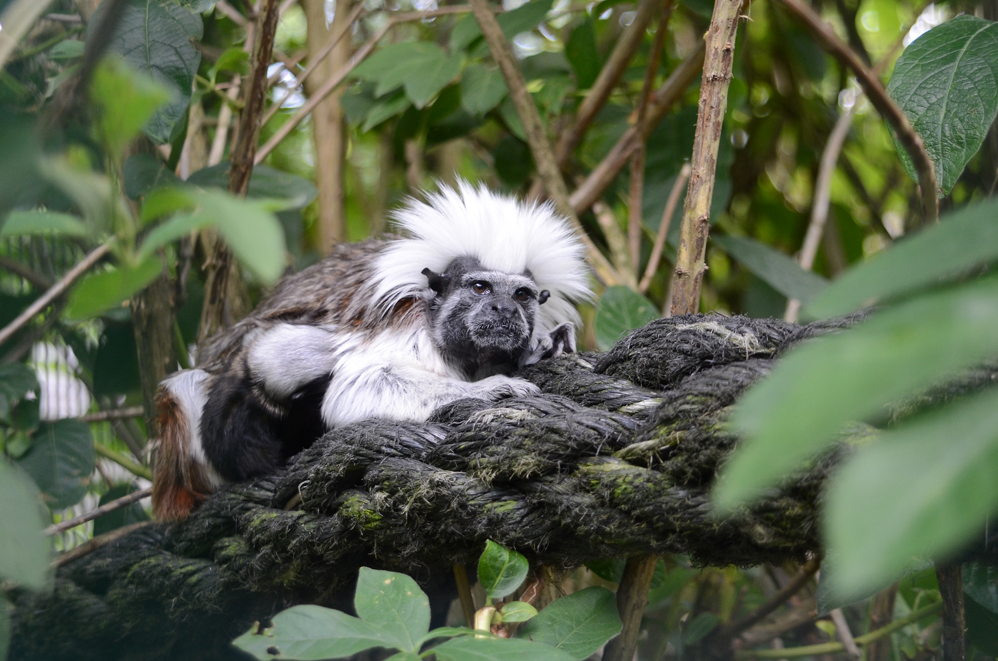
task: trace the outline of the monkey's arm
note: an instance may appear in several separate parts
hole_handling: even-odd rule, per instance
[[[386,361],[383,356],[363,355],[369,353],[362,351],[352,354],[339,364],[326,392],[322,405],[322,419],[328,427],[355,422],[372,416],[403,420],[425,420],[436,408],[459,399],[478,398],[493,401],[506,396],[523,396],[538,392],[538,387],[526,380],[497,375],[474,382],[469,382],[432,371],[413,361]]]
[[[523,367],[535,364],[539,361],[559,356],[568,353],[575,353],[576,348],[574,324],[566,322],[556,327],[545,337],[541,337],[535,346],[521,356],[518,367]]]

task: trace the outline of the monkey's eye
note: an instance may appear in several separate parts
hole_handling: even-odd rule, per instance
[[[477,294],[485,294],[491,292],[491,287],[487,282],[483,281],[474,281],[471,286],[472,290]]]
[[[514,299],[519,302],[525,302],[533,297],[533,293],[530,289],[524,288],[519,288],[514,293]]]

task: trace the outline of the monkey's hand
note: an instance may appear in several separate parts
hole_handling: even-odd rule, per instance
[[[542,337],[530,351],[524,353],[521,357],[519,366],[523,367],[534,364],[542,360],[552,358],[569,353],[574,353],[576,349],[574,325],[566,322],[553,329],[547,337]]]
[[[523,379],[499,375],[495,375],[470,384],[474,389],[469,396],[492,401],[506,397],[520,397],[539,393],[539,388],[534,384]]]

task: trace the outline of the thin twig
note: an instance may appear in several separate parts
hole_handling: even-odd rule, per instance
[[[6,352],[0,360],[1,364],[11,364],[19,361],[30,352],[34,345],[50,331],[60,319],[62,312],[68,301],[63,297],[56,301],[51,310],[42,323],[33,327],[31,331],[27,333],[11,348]]]
[[[101,411],[84,415],[79,418],[80,422],[92,423],[123,419],[138,418],[144,416],[144,410],[142,406],[133,406],[124,408]]]
[[[622,283],[634,289],[637,285],[635,273],[636,269],[631,261],[631,256],[628,246],[628,238],[618,221],[612,209],[602,201],[597,201],[593,206],[593,212],[607,242],[612,263],[622,279]]]
[[[966,628],[962,573],[962,567],[959,563],[948,565],[936,565],[936,573],[941,597],[943,633],[942,635],[943,661],[964,661],[966,654],[965,638]]]
[[[617,593],[617,603],[622,625],[621,633],[607,644],[603,654],[603,661],[630,661],[634,658],[644,609],[647,604],[649,588],[659,556],[636,556],[628,559]]]
[[[836,627],[836,632],[845,650],[851,658],[858,661],[861,657],[861,652],[857,645],[842,611],[839,607],[831,611],[830,615]]]
[[[6,341],[22,327],[43,310],[56,298],[68,290],[79,277],[104,257],[110,249],[110,242],[103,244],[89,253],[82,261],[75,266],[9,324],[0,331],[0,344]]]
[[[512,50],[486,0],[470,0],[470,5],[491,53],[498,64],[505,80],[518,115],[524,128],[538,174],[544,182],[545,190],[557,209],[569,218],[579,239],[586,247],[589,258],[598,278],[606,285],[618,284],[621,280],[620,276],[587,235],[569,202],[568,191],[554,157],[553,151],[533,99],[529,92]]]
[[[106,446],[99,443],[94,443],[94,449],[97,454],[121,466],[136,476],[151,480],[153,479],[153,473],[149,468]]]
[[[717,0],[706,39],[706,51],[696,131],[691,162],[691,175],[686,196],[675,269],[671,315],[696,313],[699,308],[701,285],[706,270],[705,255],[716,170],[717,158],[732,71],[736,35],[743,0]]]
[[[801,0],[778,0],[786,7],[809,29],[830,54],[844,66],[852,70],[870,101],[891,127],[908,154],[917,172],[924,218],[928,224],[938,221],[938,192],[934,164],[926,151],[922,140],[899,107],[889,96],[873,70],[862,62],[855,52],[836,35],[834,31],[811,7]]]
[[[463,614],[465,618],[466,626],[472,626],[474,622],[474,616],[475,612],[474,603],[471,592],[471,587],[466,568],[463,564],[455,564],[453,568],[457,590]]]
[[[640,272],[641,244],[643,222],[643,201],[646,149],[646,143],[641,140],[631,159],[628,211],[628,246],[636,280]],[[651,98],[654,83],[664,47],[664,41],[675,0],[666,0],[662,6],[661,14],[652,47],[646,67],[645,76],[637,107],[636,125],[643,125]]]
[[[647,28],[653,19],[662,0],[644,0],[639,6],[632,23],[619,38],[606,62],[589,91],[580,104],[570,129],[562,133],[555,151],[556,159],[560,167],[564,167],[573,151],[599,111],[603,107],[643,40]]]
[[[153,521],[143,521],[118,528],[93,538],[82,544],[60,555],[56,560],[51,563],[53,567],[57,568],[83,557],[126,536],[139,529],[151,525]]]
[[[215,8],[239,26],[245,28],[248,21],[241,13],[224,0],[221,0],[215,4]]]
[[[289,91],[279,100],[273,103],[263,118],[262,124],[266,125],[280,109],[290,96],[303,84],[319,65],[333,50],[336,46],[350,31],[353,24],[364,11],[364,2],[358,2],[351,13],[347,21],[336,34],[331,37],[329,41],[314,57],[310,58],[308,65],[302,73],[297,77],[293,83],[288,85]]]
[[[631,127],[615,144],[607,155],[587,176],[571,195],[569,200],[576,213],[581,213],[591,207],[629,161],[631,153],[642,141],[646,140],[662,118],[682,96],[701,71],[705,50],[702,41],[697,50],[680,63],[654,95],[653,102],[643,124]]]
[[[748,650],[736,652],[735,659],[761,658],[777,659],[782,658],[795,658],[835,653],[845,651],[844,644],[836,642],[791,648],[760,650]],[[857,645],[864,645],[887,636],[904,627],[941,611],[943,607],[942,602],[936,602],[895,621],[889,625],[854,639]]]
[[[150,496],[153,488],[149,487],[131,493],[102,505],[91,511],[63,522],[50,526],[45,530],[45,534],[49,536],[60,533],[93,520],[108,513],[132,504],[146,497]]]
[[[638,288],[641,293],[645,293],[650,285],[651,279],[657,271],[664,248],[670,225],[682,191],[690,175],[691,169],[689,164],[685,163],[678,174],[668,197],[646,270]]]
[[[311,112],[325,97],[332,93],[335,89],[349,74],[356,67],[373,51],[377,44],[397,22],[393,17],[359,49],[354,54],[343,68],[332,76],[314,93],[308,99],[297,112],[286,121],[282,125],[268,141],[258,149],[255,159],[256,164],[261,163]]]
[[[831,133],[823,151],[816,180],[810,220],[802,247],[797,260],[802,269],[811,271],[824,232],[829,210],[833,177],[839,157],[851,125],[856,104],[840,115]],[[801,303],[797,299],[790,299],[787,303],[784,320],[796,323]]]
[[[813,577],[820,567],[822,557],[818,556],[813,558],[784,586],[770,597],[765,602],[750,613],[726,624],[717,630],[712,636],[717,641],[728,641],[762,620],[793,596]]]

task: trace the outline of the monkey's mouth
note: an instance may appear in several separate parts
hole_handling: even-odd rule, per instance
[[[479,350],[486,349],[497,350],[505,352],[513,352],[523,347],[528,343],[530,334],[523,323],[515,319],[508,320],[490,320],[475,324],[470,330],[470,335],[473,342]]]

